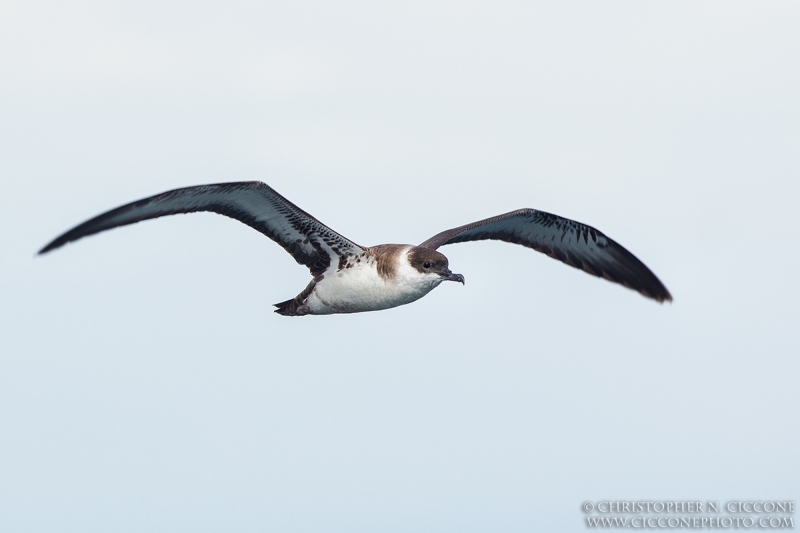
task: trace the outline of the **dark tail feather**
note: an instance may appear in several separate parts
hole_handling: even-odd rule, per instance
[[[299,311],[315,287],[316,281],[312,280],[309,284],[299,295],[292,299],[278,303],[273,305],[276,307],[275,313],[285,316],[302,316],[308,314],[308,312],[305,308]]]
[[[273,305],[277,308],[274,312],[281,315],[286,316],[302,316],[296,311],[301,304],[295,299],[291,299],[286,301],[275,304]]]

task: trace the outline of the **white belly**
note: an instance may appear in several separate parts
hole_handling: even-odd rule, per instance
[[[352,313],[385,309],[413,302],[422,297],[438,286],[441,280],[421,279],[418,274],[400,269],[394,277],[387,279],[379,275],[376,265],[370,260],[339,271],[325,274],[324,279],[317,283],[311,294],[306,300],[304,307],[312,314],[317,315],[339,313]]]

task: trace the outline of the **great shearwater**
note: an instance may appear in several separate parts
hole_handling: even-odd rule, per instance
[[[42,254],[89,235],[121,226],[168,215],[196,212],[213,212],[233,218],[250,226],[279,244],[299,263],[309,268],[312,279],[306,288],[295,298],[276,304],[276,313],[287,316],[318,315],[382,310],[410,303],[423,297],[445,280],[464,283],[464,276],[451,272],[447,258],[437,250],[440,246],[461,242],[490,239],[505,241],[526,246],[591,274],[625,286],[659,302],[672,299],[669,292],[652,271],[626,249],[593,227],[535,209],[521,209],[444,231],[417,245],[386,244],[370,247],[363,247],[344,237],[299,208],[262,182],[233,182],[180,188],[127,204],[99,215],[62,234],[40,250]]]

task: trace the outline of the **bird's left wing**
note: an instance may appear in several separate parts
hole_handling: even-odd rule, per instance
[[[113,228],[168,215],[205,211],[221,214],[240,221],[257,230],[282,246],[298,263],[306,265],[314,276],[320,275],[332,265],[336,267],[343,256],[363,253],[365,249],[326,226],[262,182],[233,182],[180,188],[127,204],[97,216],[59,236],[43,248],[39,253],[43,254],[72,241]]]
[[[621,284],[659,302],[672,300],[670,293],[650,269],[626,249],[593,227],[548,213],[532,209],[521,209],[515,211],[444,231],[423,242],[420,246],[432,249],[448,244],[487,239],[499,240],[526,246],[593,275]]]

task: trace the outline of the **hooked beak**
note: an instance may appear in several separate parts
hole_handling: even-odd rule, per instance
[[[463,286],[465,283],[465,279],[463,275],[459,274],[452,273],[449,269],[442,272],[442,276],[443,280],[450,281],[454,281],[461,282]]]

